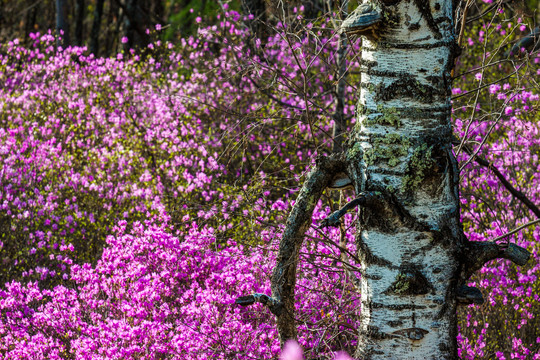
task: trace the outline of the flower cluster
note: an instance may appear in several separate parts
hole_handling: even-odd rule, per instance
[[[540,205],[540,126],[538,120],[538,111],[540,107],[539,94],[534,84],[540,61],[540,54],[534,52],[527,58],[513,58],[513,62],[503,62],[500,57],[508,57],[508,49],[531,30],[524,25],[521,19],[511,23],[501,15],[492,22],[477,25],[470,37],[485,45],[486,49],[501,49],[490,53],[485,52],[479,47],[461,60],[476,80],[468,81],[463,76],[458,86],[452,92],[459,97],[454,103],[454,127],[457,137],[464,142],[456,148],[461,166],[461,188],[462,218],[465,229],[470,241],[484,241],[497,238],[520,226],[537,219],[536,215],[513,196],[494,171],[479,163],[472,154],[486,161],[503,176],[514,189],[520,192],[536,206]],[[485,305],[468,307],[460,312],[460,357],[468,359],[488,358],[507,359],[540,359],[540,334],[538,328],[540,301],[538,294],[540,270],[539,253],[540,227],[533,225],[509,237],[501,239],[501,243],[512,242],[528,249],[533,255],[527,266],[517,268],[507,260],[497,260],[485,267],[471,279],[471,285],[481,289],[485,299]],[[477,87],[486,88],[475,100],[459,96],[469,91],[475,93]],[[515,77],[500,75],[516,73]]]

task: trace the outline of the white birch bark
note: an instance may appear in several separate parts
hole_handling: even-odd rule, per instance
[[[386,200],[379,206],[361,210],[357,239],[362,267],[362,319],[356,356],[368,359],[450,359],[457,358],[455,280],[459,265],[455,255],[461,238],[455,159],[451,151],[450,98],[450,73],[453,63],[454,40],[451,1],[444,0],[393,1],[394,5],[373,3],[384,19],[372,35],[363,38],[362,55],[362,79],[357,110],[358,122],[352,135],[348,157],[355,160],[349,171],[358,192],[380,190]]]

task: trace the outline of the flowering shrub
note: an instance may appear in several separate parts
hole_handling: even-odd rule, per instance
[[[236,297],[252,292],[270,293],[269,280],[281,229],[304,170],[308,169],[315,155],[329,151],[332,117],[336,40],[323,22],[310,26],[307,35],[298,39],[282,31],[264,42],[250,37],[239,14],[232,11],[221,14],[217,25],[200,29],[198,38],[184,39],[176,50],[158,41],[141,57],[129,52],[110,59],[95,58],[82,48],[56,49],[52,35],[33,34],[34,47],[24,48],[15,40],[0,47],[0,233],[1,279],[0,302],[0,355],[7,359],[46,358],[130,359],[139,358],[223,359],[278,358],[280,349],[273,317],[260,304],[246,309],[233,304]],[[466,358],[531,358],[539,352],[538,245],[540,231],[530,227],[511,239],[534,253],[530,266],[518,269],[504,260],[487,267],[473,281],[484,290],[487,305],[461,310],[460,355]],[[455,132],[469,144],[487,143],[478,150],[534,202],[538,204],[540,139],[537,117],[538,93],[526,83],[508,82],[490,84],[488,94],[472,105],[465,96],[454,100]],[[313,226],[302,249],[297,281],[297,311],[300,340],[306,356],[334,357],[337,350],[354,351],[360,298],[342,267],[336,230],[318,231]],[[535,218],[504,190],[493,173],[468,161],[471,157],[461,149],[463,220],[470,240],[481,241],[495,237]],[[453,94],[458,95],[490,82],[509,65],[503,63],[495,70],[477,70],[477,75],[460,77]],[[503,29],[487,25],[469,40],[496,44]],[[348,86],[345,113],[354,124],[354,88]],[[463,58],[461,68],[467,69],[489,55],[473,53]],[[321,201],[312,218],[317,225],[331,210]],[[347,246],[354,253],[352,217],[347,217]],[[358,62],[349,62],[353,85]],[[529,75],[530,67],[511,68]],[[299,358],[298,349],[292,349],[288,357]]]
[[[289,41],[278,36],[267,41],[265,60],[252,56],[248,65],[235,58],[240,48],[249,55],[250,46],[221,43],[225,32],[232,38],[246,35],[234,25],[239,16],[232,11],[219,26],[202,29],[200,39],[186,39],[178,52],[157,41],[144,60],[133,54],[119,54],[114,60],[87,56],[83,48],[56,49],[52,35],[33,34],[34,46],[30,49],[20,46],[16,40],[0,48],[2,106],[1,155],[4,166],[1,176],[2,257],[5,264],[1,279],[6,285],[2,294],[1,353],[9,358],[50,356],[84,358],[180,357],[185,358],[244,356],[262,358],[275,356],[279,349],[272,318],[262,308],[240,309],[231,302],[240,294],[256,290],[268,292],[268,279],[279,229],[264,230],[258,222],[280,224],[291,206],[288,197],[297,190],[269,191],[270,186],[295,187],[300,178],[292,176],[294,167],[307,167],[318,150],[306,119],[292,120],[310,106],[328,107],[332,100],[322,76],[329,65],[317,59],[317,72],[291,61]],[[306,260],[300,268],[305,274],[298,284],[304,288],[298,310],[304,320],[302,345],[322,353],[338,348],[354,348],[352,336],[359,304],[342,271],[328,273],[320,271],[340,258],[335,249],[323,243],[306,245]],[[305,81],[303,70],[320,75],[308,81],[313,94],[293,94],[284,82],[276,89],[261,90],[256,83],[276,74],[298,82]],[[328,114],[320,111],[317,115],[316,135],[331,128]],[[328,57],[336,43],[314,39],[318,53]],[[307,42],[294,50],[313,51]],[[338,325],[333,320],[340,309],[342,319]],[[327,209],[315,215],[320,221]],[[347,110],[352,114],[352,97]],[[239,242],[256,246],[244,248]],[[321,238],[314,230],[310,236]]]
[[[478,97],[459,97],[454,100],[454,116],[455,132],[468,148],[468,153],[462,145],[455,147],[459,151],[458,159],[463,167],[461,183],[462,219],[469,239],[473,241],[483,241],[496,238],[530,221],[537,219],[536,215],[514,198],[492,171],[476,163],[470,154],[476,154],[490,163],[518,190],[538,206],[540,202],[540,169],[539,165],[540,149],[540,125],[538,121],[539,95],[535,79],[539,72],[540,57],[538,52],[524,58],[514,57],[507,58],[509,50],[516,41],[525,36],[532,30],[520,18],[508,20],[502,11],[490,18],[490,22],[479,22],[470,34],[469,43],[477,47],[467,48],[470,53],[460,59],[462,68],[469,72],[468,76],[459,76],[459,81],[453,91],[456,97],[480,87],[485,87]],[[485,267],[472,278],[472,285],[479,287],[484,295],[485,304],[481,306],[470,306],[460,312],[460,355],[467,359],[489,358],[506,359],[540,359],[540,338],[539,327],[540,299],[538,295],[540,274],[538,244],[540,237],[540,229],[537,225],[526,228],[501,242],[514,242],[532,252],[532,257],[526,266],[517,268],[506,260],[498,260]]]
[[[184,359],[269,358],[279,353],[279,344],[273,319],[268,312],[257,306],[247,309],[233,305],[236,297],[251,291],[270,292],[268,276],[275,261],[273,249],[278,244],[267,234],[262,240],[262,246],[250,249],[250,256],[246,256],[244,247],[231,241],[224,247],[217,243],[213,228],[200,228],[193,222],[181,239],[172,235],[165,225],[169,219],[159,218],[160,225],[135,223],[128,229],[126,220],[121,221],[108,238],[102,256],[94,268],[88,264],[71,266],[70,280],[49,290],[40,288],[36,282],[10,282],[0,294],[0,312],[3,316],[0,325],[0,352],[11,358],[79,358],[83,359],[180,358]],[[303,292],[300,316],[313,323],[324,324],[338,312],[343,316],[355,314],[359,304],[342,274],[320,272],[317,276],[313,276],[318,267],[330,267],[333,260],[316,255],[321,253],[329,255],[333,252],[324,244],[304,249],[312,259],[312,264],[306,263],[302,266],[299,287],[311,290]],[[306,332],[302,342],[307,347],[327,350],[318,343],[327,336],[328,330],[320,326],[318,331]],[[340,283],[340,292],[325,293],[324,289],[331,289]],[[354,328],[355,324],[349,316],[343,323]]]

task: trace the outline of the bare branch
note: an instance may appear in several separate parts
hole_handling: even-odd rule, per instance
[[[356,206],[365,205],[373,199],[380,195],[375,192],[365,192],[367,193],[362,193],[356,198],[349,202],[340,209],[334,212],[322,221],[319,228],[332,227],[337,227],[341,224],[340,219],[342,217],[351,209],[355,208]]]
[[[540,209],[520,191],[515,188],[495,166],[491,163],[484,159],[479,157],[478,155],[474,155],[474,159],[478,164],[487,168],[491,170],[499,180],[502,184],[513,196],[524,204],[528,208],[540,219]],[[467,154],[471,155],[473,151],[466,146],[464,146],[463,149]],[[522,228],[519,228],[514,231],[518,231]],[[505,237],[512,234],[502,236]]]
[[[280,306],[280,303],[275,299],[265,294],[258,293],[254,293],[247,296],[240,297],[235,300],[235,304],[243,306],[248,306],[253,304],[257,302],[262,304],[268,306],[274,315],[280,315],[276,313]]]
[[[483,267],[485,263],[498,258],[508,259],[520,266],[525,265],[531,254],[524,248],[512,243],[507,245],[501,245],[491,241],[487,242],[469,242],[465,251],[465,259],[463,272],[461,277],[463,281],[467,281],[473,273]]]
[[[248,306],[256,302],[264,303],[277,317],[277,325],[282,346],[288,339],[297,339],[297,333],[294,312],[294,298],[296,283],[296,273],[300,250],[304,239],[304,234],[311,224],[312,213],[323,192],[331,182],[336,174],[345,170],[346,165],[340,154],[334,154],[327,157],[319,157],[313,170],[309,173],[290,213],[280,243],[276,266],[273,271],[271,281],[272,297],[262,294],[253,294],[237,298],[235,302],[240,305]]]
[[[537,223],[540,223],[540,219],[536,219],[538,220],[531,221],[511,231],[496,238],[491,241],[494,242],[495,242],[503,239],[529,226],[533,225]]]

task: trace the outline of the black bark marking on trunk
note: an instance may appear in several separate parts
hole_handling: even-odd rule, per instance
[[[387,339],[393,337],[393,335],[382,332],[378,327],[373,326],[369,326],[366,330],[362,332],[363,334],[371,339],[376,340],[382,340]],[[362,336],[362,334],[359,335]]]
[[[391,6],[396,5],[402,1],[400,0],[380,0],[380,2],[387,6]]]
[[[376,61],[365,59],[363,59],[363,58],[359,60],[361,66],[363,66],[369,68],[377,67],[378,66],[378,62]]]
[[[428,307],[424,305],[406,304],[385,304],[372,301],[370,304],[371,304],[370,308],[373,309],[387,309],[399,311],[402,310],[420,310],[425,309]],[[366,305],[368,304],[364,303],[362,304]]]
[[[443,125],[451,114],[451,106],[449,105],[426,108],[418,108],[392,107],[392,110],[402,118],[407,118],[411,121],[418,121],[435,119],[439,120],[441,125]],[[452,130],[450,126],[445,127],[444,132],[440,132],[440,126],[438,126],[435,131],[431,134],[427,128],[425,136],[430,137],[438,138],[440,142],[444,142],[447,136],[452,136]],[[364,104],[358,104],[357,109],[358,116],[364,116],[380,114],[379,109],[368,109]],[[365,119],[368,123],[373,120]]]
[[[424,295],[434,291],[434,287],[422,273],[420,266],[413,264],[402,264],[397,275],[395,280],[385,292],[386,293],[401,296],[411,296]]]
[[[429,333],[430,332],[426,330],[421,328],[413,327],[414,328],[410,328],[398,330],[393,332],[392,335],[396,335],[405,337],[413,341],[418,341],[424,338],[425,335]]]
[[[396,43],[380,41],[377,44],[378,48],[375,48],[367,46],[363,46],[363,50],[364,49],[371,51],[377,51],[381,48],[407,49],[432,49],[442,47],[446,47],[453,46],[455,43],[454,39],[449,41],[440,41],[432,43]]]
[[[413,216],[406,208],[402,200],[396,195],[384,189],[378,188],[378,191],[384,195],[380,196],[387,201],[385,202],[379,201],[369,210],[377,210],[376,206],[382,204],[386,204],[385,208],[379,208],[379,212],[374,214],[376,215],[371,217],[373,224],[378,224],[381,220],[383,225],[385,220],[388,224],[388,220],[374,218],[378,215],[380,218],[384,217],[388,219],[393,219],[393,223],[389,226],[384,227],[380,225],[372,226],[383,233],[385,229],[389,234],[396,233],[398,229],[406,228],[410,230],[421,232],[430,232],[434,230],[426,223]]]
[[[365,74],[383,77],[387,77],[398,78],[404,76],[404,73],[400,72],[396,72],[387,70],[375,70],[370,67],[360,67],[360,68],[359,72]]]
[[[438,40],[442,38],[442,35],[439,29],[437,24],[434,19],[432,14],[429,1],[423,0],[414,0],[414,2],[418,8],[420,12],[426,21],[428,26],[432,31],[434,33],[434,37]]]
[[[376,92],[375,100],[387,102],[394,99],[407,98],[411,98],[425,104],[430,104],[437,100],[439,101],[446,98],[446,91],[436,87],[422,84],[412,77],[410,76],[404,76],[387,86],[381,84],[377,86],[375,90]]]
[[[403,321],[399,320],[395,321],[390,320],[392,321],[388,321],[387,324],[392,327],[396,327],[401,326],[403,325]]]
[[[389,261],[375,255],[371,251],[365,242],[361,238],[361,231],[357,238],[358,258],[365,264],[368,266],[371,265],[377,265],[385,267],[392,269],[398,269],[398,267],[393,264]]]

